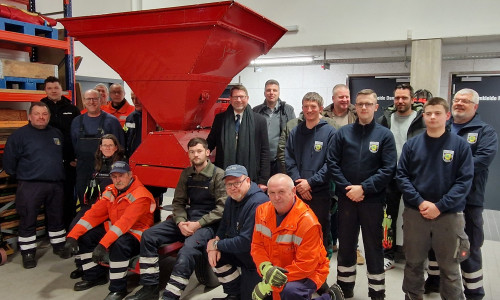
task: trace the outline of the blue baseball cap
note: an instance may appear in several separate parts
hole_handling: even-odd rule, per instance
[[[242,176],[243,175],[248,176],[247,170],[244,166],[238,165],[231,165],[226,168],[225,173],[223,179],[229,176],[238,177]]]
[[[116,161],[116,162],[112,164],[110,174],[113,173],[126,173],[130,171],[131,171],[130,167],[128,163],[124,161]]]

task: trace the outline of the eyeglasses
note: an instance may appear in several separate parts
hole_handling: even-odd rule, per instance
[[[106,148],[111,148],[115,146],[114,144],[101,144],[101,147]]]
[[[466,99],[460,99],[454,98],[453,101],[454,103],[458,103],[460,102],[464,104],[471,104],[471,103],[475,104],[474,101]]]
[[[236,100],[240,99],[243,100],[247,98],[249,96],[231,96],[231,98],[230,96],[231,100]]]
[[[366,108],[370,108],[376,104],[374,103],[356,103],[355,105],[360,108],[362,108],[364,105]]]
[[[100,100],[100,98],[98,97],[96,98],[85,98],[86,101],[93,102],[91,101],[96,102]]]
[[[234,187],[235,188],[239,188],[242,184],[248,177],[245,177],[244,179],[238,182],[230,183],[225,183],[225,187],[229,189],[230,188]]]

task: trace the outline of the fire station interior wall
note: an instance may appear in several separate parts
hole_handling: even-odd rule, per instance
[[[361,7],[357,1],[290,0],[256,1],[248,0],[238,0],[243,4],[282,26],[298,25],[298,31],[286,34],[274,48],[321,45],[360,44],[353,47],[356,49],[363,48],[363,43],[377,42],[389,44],[393,41],[407,41],[413,39],[460,37],[486,36],[500,34],[500,20],[496,13],[500,8],[500,1],[466,1],[442,0],[439,4],[447,10],[433,9],[436,2],[431,0],[413,1],[409,0],[399,1],[390,0],[372,1],[365,1]],[[79,16],[128,11],[138,9],[146,9],[193,4],[217,1],[207,0],[73,0],[73,16]],[[75,53],[85,57],[76,75],[118,78],[116,73],[78,42],[75,42]],[[60,11],[60,3],[56,1],[37,1],[37,10],[42,13]],[[474,22],[462,22],[458,16],[463,16],[463,12],[468,12]],[[477,15],[481,18],[473,18]]]
[[[398,41],[410,39],[423,39],[500,34],[500,19],[497,12],[500,8],[500,2],[487,0],[478,1],[454,0],[439,0],[439,7],[447,9],[439,9],[434,0],[422,0],[418,1],[408,0],[351,1],[347,0],[337,1],[313,0],[306,1],[300,0],[276,0],[270,1],[238,0],[238,2],[252,9],[282,26],[298,25],[299,29],[297,33],[288,34],[278,42],[277,47],[289,47],[319,45],[360,43],[390,41]],[[149,9],[168,6],[175,6],[213,2],[205,0],[142,0],[142,9]],[[470,22],[463,22],[464,15],[467,15]]]
[[[500,133],[500,120],[498,117],[498,113],[500,110],[500,71],[496,76],[488,75],[478,76],[470,75],[474,78],[460,77],[452,74],[452,92],[454,93],[463,88],[471,88],[477,91],[480,96],[479,106],[477,111],[483,121],[493,126],[497,133]],[[486,186],[485,203],[485,208],[487,209],[500,210],[500,203],[498,200],[498,195],[500,195],[500,187],[498,183],[500,180],[500,155],[497,154],[489,169],[489,178]]]

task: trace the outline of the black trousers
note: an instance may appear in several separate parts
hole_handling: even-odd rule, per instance
[[[109,255],[109,262],[110,266],[109,271],[110,284],[109,289],[112,292],[119,292],[126,291],[127,284],[126,277],[130,259],[139,254],[140,243],[131,233],[125,233],[116,240],[108,249]],[[99,242],[106,233],[103,224],[90,230],[78,239],[79,249],[79,253],[82,263],[82,268],[84,272],[82,279],[89,281],[94,281],[106,275],[107,268],[92,262],[92,253]]]
[[[241,300],[250,300],[252,292],[256,284],[260,282],[261,278],[257,272],[255,265],[249,252],[242,253],[230,253],[222,252],[221,257],[213,270],[221,283],[226,294],[235,295],[241,295]],[[238,270],[238,266],[242,271]]]
[[[36,250],[36,237],[37,217],[42,204],[45,208],[45,220],[47,225],[47,229],[51,244],[55,247],[59,247],[64,245],[66,233],[63,218],[63,204],[64,194],[62,182],[23,181],[19,179],[16,195],[16,210],[20,218],[20,220],[18,232],[19,236],[18,240],[20,249],[22,253],[34,253]]]
[[[383,211],[383,204],[379,202],[367,202],[366,199],[360,202],[354,202],[346,198],[339,197],[338,207],[339,237],[339,242],[337,276],[337,282],[343,290],[354,290],[356,271],[356,252],[359,233],[361,228],[365,252],[367,270],[369,297],[383,297],[385,294],[385,275],[383,261],[383,254],[382,241],[383,233],[382,229]]]

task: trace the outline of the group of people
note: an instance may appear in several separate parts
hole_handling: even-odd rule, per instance
[[[71,274],[72,279],[83,276],[73,289],[84,290],[109,281],[101,262],[109,252],[110,293],[105,299],[124,299],[127,294],[125,278],[130,257],[139,255],[142,289],[126,299],[158,299],[160,278],[158,248],[165,243],[184,242],[162,295],[162,299],[179,299],[194,270],[197,257],[205,254],[229,299],[265,299],[271,295],[276,299],[310,299],[315,292],[322,299],[353,298],[356,275],[358,237],[361,229],[367,264],[368,296],[376,300],[385,298],[385,272],[394,267],[395,232],[401,195],[406,206],[403,213],[405,258],[403,289],[406,299],[422,299],[424,293],[439,291],[445,299],[483,299],[481,248],[483,241],[482,214],[488,170],[498,148],[497,134],[491,126],[481,121],[477,111],[480,96],[472,89],[462,89],[453,96],[451,110],[447,100],[435,96],[424,104],[414,103],[414,89],[408,84],[398,84],[394,91],[394,103],[375,121],[378,106],[376,93],[369,89],[359,91],[353,104],[347,85],[339,84],[333,88],[332,104],[326,106],[319,93],[309,92],[302,98],[302,111],[297,119],[292,107],[281,100],[278,80],[270,80],[265,83],[263,104],[250,108],[247,89],[241,85],[232,86],[228,110],[216,115],[208,139],[192,138],[186,146],[191,165],[182,172],[174,193],[172,218],[153,226],[152,214],[157,204],[124,160],[141,137],[125,138],[119,121],[123,121],[126,133],[137,132],[137,115],[114,117],[100,109],[105,106],[119,114],[125,114],[128,108],[121,85],[112,85],[112,103],[102,104],[99,90],[89,90],[84,93],[85,115],[69,108],[71,103],[54,101],[46,85],[47,97],[59,111],[41,102],[33,104],[29,112],[30,124],[16,131],[8,140],[4,157],[4,168],[20,182],[16,203],[21,219],[19,243],[25,267],[35,267],[35,235],[32,211],[42,203],[46,205],[48,233],[55,253],[65,258],[77,253],[79,268]],[[88,184],[99,174],[108,174],[106,185],[100,187],[96,201],[86,202],[70,227],[65,227],[64,217],[53,208],[63,206],[63,181],[76,165],[76,189],[79,199],[92,199]],[[325,282],[330,270],[327,250],[336,248],[338,238],[337,284],[330,286]],[[384,244],[384,214],[392,219],[390,242]],[[71,128],[57,130],[47,124],[58,121],[66,126],[72,115]],[[429,257],[429,277],[424,281],[424,264]],[[23,146],[34,152],[26,156],[18,152]],[[209,159],[212,150],[216,150],[214,164]],[[26,189],[21,185],[30,185],[29,202]],[[119,151],[126,141],[126,155]],[[65,145],[68,137],[71,141],[71,150]],[[65,158],[55,163],[55,154]],[[38,191],[33,201],[31,189]]]
[[[113,162],[126,159],[137,147],[137,135],[140,140],[140,131],[129,130],[125,131],[122,127],[133,127],[136,123],[140,129],[140,104],[134,94],[135,109],[125,100],[123,87],[119,84],[111,84],[111,100],[108,104],[108,87],[99,83],[95,88],[86,91],[83,98],[84,110],[80,111],[69,99],[64,96],[60,81],[56,77],[50,76],[44,82],[46,97],[31,105],[28,112],[29,124],[14,132],[9,138],[5,148],[3,165],[6,172],[17,179],[19,187],[16,196],[16,207],[20,220],[18,240],[25,268],[36,268],[36,220],[40,207],[45,206],[47,230],[55,254],[64,257],[63,250],[66,233],[101,195],[107,185],[111,183],[109,172]],[[130,114],[131,119],[125,123],[127,117],[125,113]],[[119,123],[123,119],[123,126]],[[126,112],[122,111],[126,107]]]

